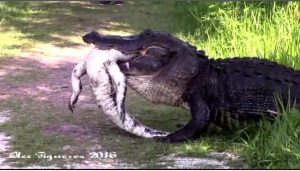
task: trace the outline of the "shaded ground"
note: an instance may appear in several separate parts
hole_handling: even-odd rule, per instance
[[[158,2],[152,2],[150,7],[148,2],[127,1],[128,6],[124,7],[106,6],[100,6],[92,3],[74,2],[70,3],[56,2],[43,3],[39,5],[30,4],[29,8],[34,10],[31,23],[21,17],[13,22],[9,20],[3,24],[1,30],[13,30],[22,33],[26,33],[24,39],[31,39],[27,49],[27,44],[9,48],[26,48],[12,58],[1,58],[0,65],[0,156],[0,168],[14,167],[19,168],[124,168],[241,168],[241,162],[233,164],[237,157],[228,157],[226,153],[222,158],[222,153],[213,153],[203,158],[184,156],[173,149],[178,145],[162,144],[132,136],[120,130],[104,117],[96,106],[90,91],[87,77],[83,78],[83,91],[80,97],[74,115],[69,112],[66,106],[68,99],[71,94],[70,77],[72,69],[88,52],[90,47],[82,44],[80,37],[85,31],[96,30],[107,33],[127,34],[140,31],[145,28],[150,28],[168,31],[174,30],[170,21],[175,11],[160,10],[169,5]],[[142,122],[153,127],[170,131],[175,130],[176,123],[186,121],[189,117],[188,112],[181,109],[151,104],[136,95],[133,91],[129,91],[126,103],[130,112],[135,113]],[[50,160],[43,158],[39,158],[34,154],[38,152],[46,152],[47,154],[72,156],[71,158]],[[25,155],[30,155],[32,158],[8,158],[12,152],[19,152]],[[116,158],[106,158],[101,155],[105,153],[116,154]],[[160,17],[160,22],[155,21],[162,15],[166,17]],[[77,154],[83,158],[74,158]],[[44,10],[50,7],[53,10]]]

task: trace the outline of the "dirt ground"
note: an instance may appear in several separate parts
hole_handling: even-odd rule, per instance
[[[23,97],[30,98],[37,101],[50,104],[60,109],[60,113],[71,116],[76,118],[81,109],[73,115],[68,110],[66,104],[71,94],[70,79],[71,72],[76,63],[80,61],[90,49],[90,48],[86,46],[84,47],[78,47],[70,49],[57,49],[59,55],[45,58],[41,57],[43,54],[32,54],[34,53],[25,54],[19,58],[7,60],[1,63],[0,69],[1,79],[1,83],[0,87],[1,91],[0,100],[10,100],[20,96],[21,100]],[[88,138],[94,134],[86,125],[66,123],[56,123],[47,125],[44,126],[43,135],[60,134],[76,140],[82,141],[84,138],[90,139]],[[86,160],[80,163],[67,163],[62,167],[71,168],[131,168],[134,167],[121,161],[115,159],[113,160],[105,160],[105,162],[93,161]],[[87,91],[83,91],[80,100],[83,105],[82,108],[96,108],[96,105],[94,105],[92,96],[89,93],[87,78],[84,83],[84,89],[88,89]],[[10,137],[1,132],[0,136],[1,146],[1,151],[12,152],[9,141]],[[10,113],[14,111],[7,110],[1,112],[1,122],[4,123],[11,119]],[[6,162],[6,158],[1,158],[0,162],[1,168],[14,167],[14,166]],[[45,166],[36,166],[27,166],[24,168],[59,168],[55,165]],[[102,146],[98,145],[93,147],[95,151],[99,149]],[[43,108],[36,107],[37,110],[43,110]],[[70,146],[66,146],[63,148],[74,148]]]

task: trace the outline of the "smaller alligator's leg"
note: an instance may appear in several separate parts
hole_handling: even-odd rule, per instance
[[[86,70],[85,63],[83,62],[79,62],[74,68],[72,72],[71,80],[72,88],[73,93],[72,94],[69,100],[68,107],[72,113],[75,106],[75,105],[81,92],[82,88],[82,84],[80,78],[81,77],[85,74],[86,74]]]
[[[189,106],[191,110],[192,118],[187,124],[178,130],[164,137],[157,137],[156,139],[160,141],[167,142],[176,142],[183,141],[189,139],[191,139],[201,131],[205,130],[208,127],[210,118],[210,111],[207,105],[200,95],[195,93],[195,94],[190,95],[189,99],[188,100]]]
[[[124,123],[125,117],[125,100],[127,88],[126,83],[126,78],[124,74],[121,71],[119,67],[116,62],[108,61],[103,63],[106,68],[106,71],[107,69],[109,75],[112,79],[116,87],[116,102],[117,108],[119,112],[120,118],[122,122],[123,123]]]

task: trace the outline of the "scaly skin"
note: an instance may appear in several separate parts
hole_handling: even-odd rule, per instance
[[[168,142],[176,142],[195,138],[208,127],[209,123],[215,123],[224,128],[229,128],[233,126],[232,121],[237,121],[242,124],[246,122],[259,120],[263,117],[277,117],[276,99],[275,94],[281,96],[285,105],[290,100],[292,105],[294,103],[296,108],[300,109],[300,72],[279,64],[267,60],[255,58],[242,58],[222,59],[216,60],[208,58],[203,51],[198,51],[192,46],[187,43],[173,37],[167,33],[147,30],[137,35],[127,36],[107,36],[98,34],[94,32],[85,35],[89,42],[94,43],[98,48],[102,49],[113,48],[129,54],[138,52],[142,55],[147,54],[145,50],[154,45],[164,49],[168,55],[156,55],[150,62],[147,57],[143,57],[129,61],[130,69],[126,69],[123,64],[119,64],[121,70],[127,77],[129,85],[149,101],[157,103],[163,103],[174,106],[187,105],[191,111],[192,118],[187,124],[178,130],[166,136],[161,137],[157,137],[158,140]],[[138,66],[151,66],[144,69]]]
[[[222,59],[216,60],[212,59],[202,60],[199,65],[199,74],[192,80],[183,97],[183,101],[187,102],[191,110],[192,118],[190,122],[175,132],[163,137],[157,137],[158,140],[166,142],[177,142],[189,139],[197,138],[207,127],[211,122],[223,128],[231,130],[236,124],[243,125],[252,121],[256,122],[262,119],[262,117],[267,118],[274,119],[278,116],[277,97],[281,97],[285,107],[289,103],[300,110],[300,72],[264,59],[252,58],[232,58],[230,59]]]
[[[124,100],[125,102],[126,89],[125,78],[116,63],[119,60],[126,60],[132,57],[130,56],[126,56],[115,50],[105,50],[93,49],[85,59],[84,61],[77,64],[73,70],[72,75],[72,83],[73,93],[70,98],[69,103],[69,108],[72,112],[75,105],[80,94],[82,89],[81,84],[80,78],[87,73],[90,79],[92,91],[96,99],[97,104],[106,116],[119,127],[124,130],[135,135],[147,138],[150,138],[158,136],[163,136],[167,135],[167,132],[158,131],[148,127],[142,124],[132,116],[132,115],[125,111]],[[114,92],[113,87],[111,80],[115,83],[116,87],[116,92]]]
[[[200,93],[209,107],[210,111],[210,121],[222,127],[228,128],[232,127],[231,120],[236,120],[242,123],[253,120],[255,121],[259,120],[263,116],[268,118],[276,117],[277,108],[276,105],[276,94],[282,97],[283,102],[286,104],[290,99],[291,104],[298,108],[300,107],[300,72],[275,63],[267,60],[256,58],[233,58],[231,59],[223,59],[215,60],[211,59],[204,62],[200,66],[201,70],[198,75],[191,83],[186,93],[189,94]]]
[[[112,97],[113,93],[114,94],[112,89],[109,75],[106,73],[104,68],[102,68],[95,76],[91,81],[92,81],[91,85],[92,91],[96,99],[97,104],[101,109],[105,115],[109,117],[117,126],[126,131],[135,135],[140,136],[146,138],[151,138],[157,136],[162,136],[167,134],[167,133],[155,130],[143,125],[132,116],[132,115],[125,111],[124,117],[124,121],[121,120],[118,114],[118,111],[116,103]]]

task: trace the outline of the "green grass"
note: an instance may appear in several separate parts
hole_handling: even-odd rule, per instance
[[[260,168],[275,168],[277,169],[282,168],[286,168],[295,169],[300,167],[299,161],[300,159],[299,139],[300,133],[300,112],[292,107],[293,105],[289,100],[287,104],[283,104],[281,96],[276,94],[277,108],[280,112],[278,118],[274,121],[272,121],[265,119],[261,124],[257,131],[250,131],[250,134],[248,134],[249,131],[245,130],[241,131],[242,135],[237,136],[242,139],[244,147],[242,150],[242,154],[247,161],[251,167]],[[249,126],[248,129],[252,129]]]
[[[21,99],[20,97],[18,100],[10,99],[0,103],[0,108],[4,108],[13,109],[11,112],[11,117],[10,121],[0,124],[1,131],[4,131],[7,135],[12,137],[12,140],[10,142],[13,147],[10,152],[19,152],[23,155],[29,155],[33,157],[29,158],[19,159],[10,158],[9,160],[15,163],[16,166],[27,166],[30,164],[39,164],[43,166],[54,164],[62,165],[65,161],[55,160],[50,163],[44,159],[41,159],[36,156],[35,153],[40,152],[44,152],[55,155],[64,153],[65,154],[70,154],[67,152],[63,152],[62,148],[66,145],[71,145],[73,144],[71,140],[61,135],[53,136],[48,136],[43,133],[43,126],[56,122],[58,118],[55,117],[53,111],[51,111],[52,106],[47,104],[47,105],[34,101],[30,98]]]
[[[0,55],[3,56],[11,56],[17,53],[21,53],[24,49],[32,47],[34,45],[28,40],[24,39],[24,33],[21,32],[12,27],[3,27],[7,21],[18,19],[19,20],[26,20],[27,17],[33,13],[33,11],[26,9],[21,3],[17,3],[17,5],[15,5],[11,2],[1,2],[0,5],[0,32],[1,30],[0,39],[0,48],[1,50]]]
[[[195,32],[185,33],[179,33],[178,36],[185,39],[194,44],[200,49],[205,50],[209,56],[214,57],[222,58],[240,56],[256,56],[272,60],[296,68],[300,68],[300,51],[299,47],[300,39],[300,2],[246,2],[227,2],[225,3],[212,3],[210,4],[196,3],[188,9],[194,18],[194,22],[189,22],[188,24],[194,27]]]
[[[299,159],[300,161],[300,144],[299,140],[300,134],[300,115],[299,111],[292,110],[290,111],[285,111],[281,114],[281,118],[276,120],[273,124],[267,121],[264,121],[255,133],[251,135],[245,134],[247,135],[243,140],[243,146],[241,152],[242,156],[244,157],[251,168],[283,169],[300,169]]]

